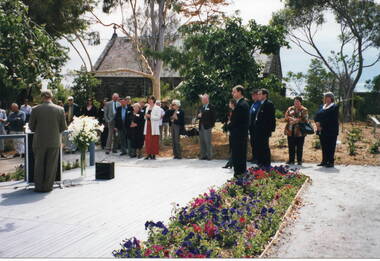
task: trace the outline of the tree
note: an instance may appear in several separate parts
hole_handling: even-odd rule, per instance
[[[1,52],[0,59],[0,89],[1,87],[0,99],[9,103],[13,101],[17,98],[17,94],[22,91],[26,92],[26,97],[31,98],[31,94],[34,88],[40,88],[42,80],[53,80],[60,76],[60,71],[61,67],[67,59],[66,49],[55,42],[46,32],[43,27],[37,25],[31,21],[27,14],[27,8],[21,1],[15,0],[0,1],[0,48]]]
[[[380,54],[368,63],[364,61],[364,55],[371,49],[378,49],[380,45],[380,5],[372,0],[318,0],[314,1],[300,0],[285,0],[286,8],[275,14],[272,20],[272,24],[282,24],[287,26],[290,40],[297,46],[310,56],[319,60],[325,65],[328,70],[338,81],[342,89],[344,118],[346,122],[351,119],[352,111],[352,102],[353,92],[361,77],[364,69],[375,65],[380,59]],[[328,12],[332,12],[335,17],[336,22],[340,25],[340,32],[338,36],[340,45],[337,51],[333,51],[328,55],[324,54],[316,41],[316,34],[322,27],[325,22],[324,15]]]
[[[71,87],[71,90],[75,99],[75,101],[80,107],[85,106],[87,99],[95,96],[95,88],[98,87],[101,82],[99,79],[95,78],[94,73],[90,72],[88,72],[82,68],[82,70],[78,71],[75,72],[76,75],[74,79],[73,84]]]
[[[163,61],[150,55],[151,53],[163,51],[165,46],[170,44],[170,37],[168,37],[168,32],[171,24],[176,24],[176,14],[188,9],[192,6],[197,7],[197,17],[202,18],[202,11],[212,3],[214,7],[224,4],[227,0],[203,0],[197,1],[159,0],[103,0],[103,11],[107,13],[111,12],[115,7],[119,7],[123,15],[121,23],[115,23],[105,24],[92,12],[97,22],[105,26],[112,26],[119,30],[131,39],[140,59],[142,71],[138,71],[127,68],[122,68],[112,71],[103,71],[100,73],[128,72],[140,75],[151,80],[153,88],[153,95],[160,98],[161,94],[160,79],[163,65]],[[129,17],[124,18],[126,9],[130,13]],[[175,33],[179,26],[175,26]]]
[[[323,62],[317,59],[312,59],[307,73],[305,76],[306,81],[305,92],[305,98],[314,104],[320,105],[322,102],[323,94],[330,91],[334,93],[339,99],[342,94],[338,84],[337,80],[332,73],[327,70],[324,65]]]
[[[47,33],[54,38],[59,38],[63,35],[70,35],[87,29],[89,22],[83,15],[87,12],[92,10],[95,4],[95,0],[22,0],[28,7],[28,15],[33,21],[39,25],[44,26]]]
[[[290,95],[295,96],[303,96],[305,91],[304,89],[305,83],[305,76],[302,72],[294,73],[290,71],[289,71],[284,79],[284,80],[287,84],[287,91],[288,89],[290,91]]]
[[[367,82],[366,83],[365,87],[371,91],[373,93],[380,93],[380,75],[375,76],[372,80],[365,81]]]
[[[263,87],[268,87],[274,83],[277,87],[278,92],[282,86],[280,82],[272,77],[265,79],[261,76],[261,66],[255,61],[254,54],[260,52],[267,54],[278,53],[281,46],[286,45],[285,36],[285,32],[281,26],[265,26],[259,25],[253,20],[249,21],[248,25],[243,25],[241,18],[227,18],[221,25],[209,24],[191,24],[181,29],[184,39],[184,44],[182,48],[169,47],[162,53],[161,58],[169,63],[172,68],[179,71],[184,80],[180,88],[180,92],[189,102],[193,103],[199,100],[199,94],[208,93],[212,98],[214,106],[216,105],[219,119],[222,119],[225,115],[227,108],[228,101],[231,96],[231,90],[234,85],[242,84],[249,89]]]

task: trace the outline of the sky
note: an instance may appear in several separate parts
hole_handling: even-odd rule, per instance
[[[226,8],[227,13],[232,14],[238,9],[244,22],[254,19],[260,24],[268,24],[271,18],[273,13],[283,8],[283,3],[279,0],[233,0],[232,4]],[[310,63],[311,57],[303,52],[299,47],[292,44],[290,49],[284,48],[281,49],[281,57],[283,73],[285,76],[289,71],[296,72],[307,72]],[[327,15],[327,22],[318,33],[316,36],[317,44],[325,55],[329,54],[330,50],[336,50],[339,45],[337,38],[339,28],[331,15]],[[101,40],[100,45],[94,46],[87,46],[87,49],[94,65],[98,58],[111,37],[113,33],[112,27],[105,27],[99,24],[92,24],[89,30],[99,31]],[[62,72],[66,75],[69,71],[79,69],[82,64],[82,61],[72,47],[66,42],[62,40],[62,44],[70,48],[69,56],[70,58]],[[379,63],[372,67],[365,69],[356,90],[359,91],[365,90],[364,85],[365,81],[371,79],[380,73]],[[109,23],[113,22],[120,23],[121,19],[121,13],[116,11],[108,15],[101,12],[100,5],[95,11],[102,21]],[[365,61],[370,62],[374,60],[378,52],[374,50],[365,55]],[[70,86],[71,78],[67,77],[63,83]],[[79,43],[76,43],[77,48],[81,49]],[[123,34],[119,32],[118,35],[120,36]]]

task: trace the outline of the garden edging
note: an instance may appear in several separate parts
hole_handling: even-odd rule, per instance
[[[273,244],[277,241],[281,231],[283,230],[287,223],[286,220],[292,213],[296,208],[296,203],[299,198],[300,198],[302,193],[306,190],[307,186],[311,184],[312,182],[311,178],[307,176],[307,179],[306,179],[294,198],[291,204],[288,208],[281,220],[281,224],[280,224],[279,228],[268,244],[260,255],[259,258],[264,258],[265,256],[268,252]]]

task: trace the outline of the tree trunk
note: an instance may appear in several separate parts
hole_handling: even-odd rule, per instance
[[[342,80],[341,85],[343,92],[343,121],[346,122],[350,122],[352,119],[352,115],[353,111],[352,110],[353,94],[353,90],[354,88],[352,80],[346,78],[346,80]]]
[[[152,80],[152,85],[153,97],[154,95],[156,99],[161,99],[161,95],[160,80],[160,76],[156,77],[155,76]]]

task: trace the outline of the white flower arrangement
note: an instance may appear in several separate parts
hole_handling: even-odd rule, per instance
[[[93,117],[84,116],[76,117],[74,116],[72,123],[68,126],[69,135],[69,139],[75,143],[78,147],[78,148],[83,150],[87,148],[92,143],[98,141],[98,132],[103,132],[104,126],[99,124],[98,120]]]

